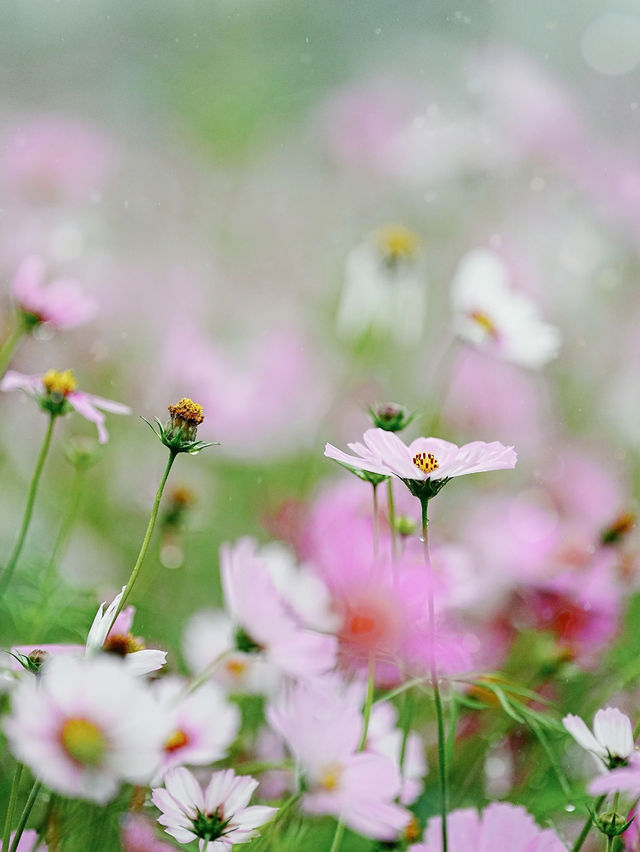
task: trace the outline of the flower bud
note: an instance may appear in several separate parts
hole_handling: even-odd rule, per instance
[[[415,412],[409,414],[405,407],[389,401],[388,403],[378,404],[374,407],[369,406],[369,412],[374,426],[388,431],[395,432],[403,430],[415,418]]]
[[[593,817],[594,823],[599,830],[608,837],[617,837],[626,831],[633,821],[633,817],[628,821],[625,816],[614,811],[608,811]]]

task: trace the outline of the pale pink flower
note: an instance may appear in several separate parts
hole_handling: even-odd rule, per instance
[[[561,340],[558,329],[540,320],[537,305],[526,296],[513,290],[510,285],[508,268],[501,257],[489,249],[479,248],[470,252],[462,258],[455,274],[451,295],[454,318],[454,330],[463,340],[488,352],[494,356],[524,367],[539,369],[558,355]]]
[[[516,465],[517,457],[513,447],[507,447],[498,442],[488,443],[477,441],[460,446],[439,438],[417,438],[408,446],[394,433],[378,428],[371,428],[364,433],[363,442],[348,443],[353,455],[348,454],[327,443],[324,455],[351,467],[385,475],[394,475],[405,480],[436,481],[473,473],[512,468]]]
[[[335,638],[302,628],[288,609],[273,584],[266,569],[257,552],[256,543],[248,539],[242,539],[233,546],[225,545],[221,548],[221,574],[225,600],[232,618],[241,629],[253,650],[262,652],[267,659],[289,676],[299,678],[310,678],[326,673],[334,667],[337,647]]]
[[[188,691],[188,681],[178,677],[166,677],[154,684],[154,693],[168,721],[168,734],[163,747],[164,755],[159,778],[169,769],[178,765],[202,765],[215,762],[224,757],[228,748],[236,736],[240,726],[240,715],[237,707],[227,701],[220,687],[210,682],[200,685],[198,690]]]
[[[300,683],[267,709],[267,717],[270,724],[284,739],[295,757],[307,785],[302,801],[304,809],[309,813],[333,815],[361,834],[383,840],[394,840],[410,821],[409,812],[393,802],[401,791],[401,779],[394,761],[381,754],[358,751],[364,725],[359,706],[349,692],[337,689],[333,683],[304,684]]]
[[[16,852],[47,852],[47,847],[43,842],[42,844],[38,843],[38,832],[32,829],[26,829],[23,833],[17,846]],[[0,842],[0,852],[7,852],[5,851],[1,841]],[[11,833],[10,842],[12,843],[14,839],[15,833]]]
[[[29,766],[37,777],[53,790],[69,797],[86,799],[104,804],[115,796],[123,781],[144,785],[148,782],[160,763],[168,723],[145,685],[129,673],[120,661],[102,656],[90,660],[68,656],[54,657],[44,662],[39,678],[24,678],[12,692],[11,713],[4,726],[10,749],[17,759]]]
[[[189,843],[197,839],[200,852],[227,852],[233,845],[247,842],[258,835],[257,829],[272,818],[278,809],[265,806],[247,806],[252,794],[258,785],[257,781],[249,776],[236,776],[232,768],[213,773],[207,786],[204,790],[190,772],[181,766],[167,772],[164,788],[155,788],[152,793],[152,801],[162,813],[157,821],[180,843]]]
[[[384,755],[394,762],[400,772],[400,758],[402,749],[403,733],[397,726],[398,712],[394,705],[389,702],[373,704],[367,734],[366,751]],[[402,785],[399,802],[408,806],[416,800],[422,791],[424,777],[427,773],[427,763],[425,755],[425,748],[422,738],[414,731],[410,731],[406,741],[404,763],[401,773]]]
[[[628,765],[614,769],[604,774],[600,775],[590,782],[587,789],[590,795],[595,796],[619,792],[628,792],[634,797],[640,795],[640,756],[639,752],[633,752],[628,759]]]
[[[452,812],[447,816],[448,852],[490,852],[501,848],[510,852],[566,852],[566,847],[552,830],[539,828],[532,817],[523,807],[501,802],[493,802],[480,814],[474,809],[463,809]],[[433,817],[429,822],[425,832],[424,842],[409,847],[408,852],[442,852],[441,817]]]
[[[117,414],[126,415],[131,413],[131,408],[123,404],[84,392],[73,389],[60,394],[66,403],[85,418],[96,425],[98,431],[99,443],[105,443],[108,439],[108,434],[104,424],[106,419],[103,411]],[[48,392],[43,381],[44,376],[36,375],[27,375],[9,369],[0,382],[0,391],[22,390],[37,400],[45,398]]]
[[[24,259],[17,269],[12,284],[12,295],[20,310],[24,312],[32,323],[46,323],[52,328],[59,330],[69,329],[82,324],[93,318],[97,311],[97,304],[84,293],[79,284],[75,280],[61,278],[52,280],[45,284],[46,276],[46,268],[44,260],[36,255],[30,255]]]
[[[640,810],[637,805],[627,814],[627,820],[634,819],[628,829],[623,833],[622,838],[624,849],[628,852],[640,852]]]
[[[156,826],[141,814],[132,813],[125,816],[120,837],[124,852],[174,852],[175,847],[158,839],[156,835]]]
[[[569,714],[563,718],[563,724],[576,742],[592,755],[601,771],[620,766],[621,762],[626,762],[634,751],[634,742],[632,726],[630,719],[616,708],[609,707],[598,710],[594,716],[593,733],[579,716]]]

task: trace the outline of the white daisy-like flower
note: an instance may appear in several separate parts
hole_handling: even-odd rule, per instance
[[[347,257],[344,282],[336,320],[338,334],[345,339],[356,340],[369,331],[376,333],[389,333],[399,345],[409,346],[417,344],[422,337],[425,319],[426,283],[424,260],[417,235],[402,225],[389,225],[380,228],[367,239],[353,248]]]
[[[232,769],[214,772],[205,791],[190,772],[183,767],[177,767],[167,772],[164,788],[157,788],[152,791],[152,802],[162,813],[157,821],[180,843],[189,843],[197,839],[200,852],[227,852],[236,844],[245,843],[258,835],[257,828],[269,821],[276,812],[276,808],[264,806],[247,806],[251,797],[259,782],[249,776],[237,776]]]
[[[563,725],[580,746],[590,753],[595,759],[599,769],[603,771],[626,765],[629,758],[634,752],[634,742],[632,726],[629,718],[615,707],[608,707],[600,710],[595,714],[592,732],[581,717],[571,714],[563,718]]]
[[[62,654],[45,660],[38,678],[30,677],[19,682],[12,693],[11,713],[3,726],[11,752],[51,789],[71,798],[81,798],[104,804],[116,795],[123,781],[146,785],[160,764],[168,722],[146,685],[130,673],[122,661],[102,655],[89,659]]]
[[[541,319],[537,305],[527,297],[511,289],[509,269],[498,254],[488,249],[478,248],[466,254],[459,263],[452,284],[451,295],[454,331],[463,340],[503,360],[531,369],[539,369],[557,356],[561,342],[560,330]]]

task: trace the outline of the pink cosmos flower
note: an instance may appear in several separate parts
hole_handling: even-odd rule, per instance
[[[100,444],[108,441],[108,434],[104,424],[106,419],[102,411],[124,415],[132,413],[130,407],[123,404],[84,392],[76,390],[76,383],[72,371],[65,371],[61,373],[50,371],[43,376],[35,375],[26,375],[9,369],[0,382],[0,391],[22,390],[37,400],[47,400],[54,396],[56,403],[66,403],[85,418],[96,425]]]
[[[449,814],[447,820],[449,852],[488,852],[495,849],[503,849],[509,852],[566,852],[565,846],[553,831],[540,829],[531,816],[524,808],[507,803],[493,802],[480,814],[473,809],[460,809]],[[426,830],[423,843],[410,846],[407,852],[442,852],[441,817],[435,817],[430,820]]]
[[[243,633],[239,650],[255,650],[263,652],[267,659],[289,676],[299,678],[312,678],[327,672],[334,667],[337,644],[335,638],[302,628],[278,594],[265,566],[258,555],[256,544],[249,539],[242,539],[233,546],[226,545],[221,548],[221,575],[225,599],[232,617]]]
[[[179,677],[165,677],[153,686],[155,695],[167,718],[169,734],[164,743],[164,755],[159,778],[169,769],[178,765],[203,765],[222,759],[240,727],[240,716],[237,707],[226,700],[220,687],[210,682],[201,685],[198,689],[190,692],[185,689],[189,682]]]
[[[16,303],[32,324],[46,323],[51,327],[58,330],[69,329],[82,324],[93,318],[97,311],[97,305],[93,300],[86,296],[77,282],[70,279],[54,279],[45,286],[46,268],[44,260],[36,255],[30,255],[24,259],[17,269],[12,284],[12,294]]]
[[[114,797],[123,781],[139,784],[147,784],[160,763],[168,722],[145,685],[129,673],[120,661],[102,656],[91,660],[59,655],[45,661],[38,678],[26,678],[17,685],[12,694],[11,713],[4,726],[10,749],[17,759],[29,766],[37,777],[53,790],[69,797],[86,799],[104,804]]]
[[[590,782],[587,789],[590,795],[596,796],[618,792],[628,792],[633,796],[640,796],[640,753],[634,752],[628,757],[628,764],[620,768],[616,768],[599,776]]]
[[[517,456],[513,447],[507,447],[498,442],[487,443],[479,441],[460,446],[439,438],[417,438],[408,446],[394,433],[378,428],[373,428],[364,432],[363,443],[357,442],[348,444],[354,455],[350,455],[329,444],[324,448],[326,456],[351,467],[385,475],[395,475],[404,480],[437,481],[468,474],[515,467]]]
[[[17,846],[16,852],[47,852],[47,845],[38,843],[38,835],[37,831],[30,829],[26,829],[23,833]],[[12,844],[15,834],[15,833],[11,833],[10,841]],[[4,848],[0,840],[0,852],[3,852]]]
[[[155,825],[142,815],[132,813],[125,817],[121,833],[121,843],[125,852],[174,852],[175,847],[158,839],[156,835]]]
[[[410,821],[410,813],[393,802],[401,791],[401,779],[394,761],[381,754],[358,751],[363,725],[359,706],[348,691],[336,689],[334,684],[299,684],[268,708],[267,717],[270,724],[285,740],[305,777],[307,788],[302,800],[304,809],[309,813],[334,815],[354,830],[366,836],[384,840],[394,840]]]
[[[630,719],[616,708],[608,707],[597,711],[594,718],[593,734],[580,717],[570,714],[563,718],[563,723],[566,729],[576,741],[580,745],[594,757],[600,771],[613,768],[628,760],[634,751],[634,740],[632,727]]]
[[[213,773],[205,791],[191,773],[182,766],[169,771],[165,778],[165,787],[153,789],[152,802],[162,813],[157,821],[180,843],[188,843],[197,839],[200,852],[227,852],[236,844],[245,843],[258,835],[257,829],[271,819],[278,809],[265,806],[247,806],[252,794],[258,785],[257,781],[249,776],[236,776],[233,770],[229,769]]]
[[[403,732],[397,727],[398,717],[398,710],[389,702],[375,704],[372,709],[367,736],[366,751],[383,755],[391,759],[400,771],[400,757],[402,748]],[[408,806],[416,800],[422,791],[424,777],[427,773],[427,765],[424,744],[420,736],[414,732],[410,732],[406,740],[404,763],[402,770],[402,787],[398,802]]]

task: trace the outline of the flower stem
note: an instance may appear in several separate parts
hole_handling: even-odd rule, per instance
[[[589,814],[581,832],[576,841],[571,849],[571,852],[579,852],[581,849],[591,829],[593,821],[591,814]],[[602,795],[596,802],[594,812],[597,814],[601,808],[606,798],[606,795]]]
[[[388,508],[389,524],[391,533],[392,555],[393,561],[395,561],[397,557],[397,536],[395,510],[395,505],[393,491],[393,484],[392,479],[390,476],[387,482],[387,496]]]
[[[11,826],[16,807],[21,777],[24,767],[22,763],[17,763],[15,769],[4,826],[2,842],[2,849],[8,850],[11,833]]]
[[[0,597],[2,597],[11,580],[25,541],[32,515],[37,491],[43,468],[50,446],[55,419],[55,415],[50,415],[47,429],[36,463],[29,489],[25,509],[19,534],[0,581]]]
[[[3,376],[14,352],[18,344],[25,333],[26,329],[23,323],[18,321],[5,340],[0,347],[0,378]]]
[[[330,852],[337,852],[340,848],[345,830],[345,826],[341,819],[337,824],[336,829],[331,847]]]
[[[379,545],[379,524],[378,501],[377,491],[378,483],[372,483],[373,520],[373,545],[374,557],[378,557]]]
[[[136,581],[148,549],[149,545],[156,522],[163,491],[177,453],[170,450],[168,461],[158,488],[156,494],[147,528],[137,559],[125,588],[121,601],[114,615],[112,624],[124,607]]]
[[[447,783],[446,750],[443,708],[439,687],[435,649],[435,613],[434,586],[429,546],[428,529],[428,498],[421,498],[422,518],[422,537],[425,566],[430,575],[428,585],[428,600],[430,635],[430,665],[437,724],[440,791],[440,800],[442,843],[442,852],[448,852],[447,823]]]
[[[17,852],[19,843],[31,811],[36,800],[42,785],[40,781],[36,780],[33,785],[18,824],[13,841],[9,849],[9,852]]]
[[[363,709],[363,729],[358,751],[363,751],[366,745],[374,693],[375,661],[375,657],[372,653],[369,658],[367,685],[367,690],[365,702]]]
[[[411,691],[405,691],[403,698],[402,733],[401,748],[399,758],[399,766],[402,779],[404,780],[404,766],[405,762],[407,745],[413,719],[414,711],[414,706],[413,695]]]

